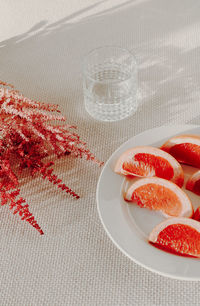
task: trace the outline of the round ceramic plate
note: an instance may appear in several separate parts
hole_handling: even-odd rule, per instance
[[[152,229],[159,223],[165,219],[157,213],[144,208],[140,208],[135,204],[130,204],[124,201],[122,194],[122,190],[127,184],[131,183],[127,179],[113,172],[116,161],[121,154],[128,149],[135,146],[148,145],[158,147],[162,144],[169,138],[175,135],[182,134],[195,134],[200,135],[200,127],[192,125],[184,125],[182,126],[166,126],[146,131],[130,139],[117,149],[107,161],[101,173],[97,187],[97,205],[100,218],[103,225],[108,235],[116,246],[126,255],[136,263],[150,270],[159,274],[173,278],[187,280],[200,280],[200,259],[180,256],[168,253],[159,249],[148,243],[148,236]],[[187,191],[183,187],[193,203],[194,209],[200,205],[200,198],[192,193]],[[197,169],[187,166],[183,166],[185,175],[185,180]]]

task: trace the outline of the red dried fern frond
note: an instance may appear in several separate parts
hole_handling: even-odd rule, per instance
[[[19,174],[27,167],[32,175],[37,173],[71,196],[78,199],[79,197],[72,189],[64,184],[53,172],[53,162],[44,163],[44,158],[49,157],[53,155],[59,157],[71,154],[77,157],[92,161],[100,165],[104,164],[97,160],[87,147],[85,142],[81,141],[79,135],[73,131],[76,127],[65,123],[66,119],[61,115],[57,105],[47,104],[27,98],[17,91],[13,86],[0,80],[0,174],[0,193],[2,206],[9,203],[9,208],[14,209],[14,214],[18,213],[22,219],[27,221],[43,235],[43,232],[35,220],[33,216],[29,211],[28,205],[22,197],[17,198],[20,191],[19,186]],[[63,124],[58,124],[58,121],[63,122]]]

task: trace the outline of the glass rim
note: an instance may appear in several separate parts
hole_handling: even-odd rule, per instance
[[[120,46],[116,45],[104,45],[106,46],[101,46],[93,49],[84,56],[82,64],[82,74],[88,76],[86,77],[92,81],[100,83],[107,83],[107,81],[103,80],[96,80],[88,74],[86,74],[86,61],[89,57],[93,53],[101,49],[104,49],[115,48],[119,50],[124,51],[132,57],[136,66],[134,70],[136,70],[137,73],[137,63],[135,55],[129,50]],[[131,78],[129,77],[128,77],[123,80],[113,80],[113,83],[121,83],[126,81]]]

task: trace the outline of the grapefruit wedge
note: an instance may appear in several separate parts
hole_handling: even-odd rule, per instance
[[[149,242],[162,249],[167,251],[181,255],[196,257],[200,258],[200,222],[192,219],[180,217],[178,218],[171,218],[167,219],[156,226],[152,231],[149,236]]]
[[[196,135],[180,135],[171,138],[165,143],[162,145],[161,149],[170,154],[180,162],[183,163],[196,167],[200,167],[200,136]]]
[[[200,195],[200,170],[199,170],[195,172],[188,180],[186,184],[186,189],[189,190],[198,195]]]
[[[131,185],[124,196],[124,200],[137,203],[140,207],[147,208],[153,210],[160,211],[163,215],[167,217],[172,216],[188,217],[192,217],[193,213],[193,208],[190,200],[184,191],[175,184],[167,180],[156,177],[147,178],[139,179]]]
[[[128,176],[150,177],[155,176],[167,179],[172,181],[176,184],[182,187],[184,180],[184,176],[182,168],[175,158],[174,158],[169,154],[157,148],[148,146],[142,146],[140,147],[135,147],[128,150],[121,155],[118,160],[115,166],[115,172],[121,174]]]

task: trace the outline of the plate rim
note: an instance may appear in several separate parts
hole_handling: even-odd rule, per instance
[[[105,224],[101,214],[98,196],[99,194],[99,190],[102,177],[105,170],[115,154],[123,147],[130,142],[136,137],[146,132],[151,132],[154,130],[158,130],[161,128],[168,128],[166,127],[183,129],[185,128],[190,129],[200,128],[200,125],[188,124],[185,124],[181,125],[165,125],[149,129],[147,129],[133,136],[116,148],[108,158],[106,162],[103,167],[98,180],[96,190],[96,197],[97,209],[99,217],[100,220],[106,233],[112,242],[122,253],[124,255],[130,259],[132,261],[142,267],[158,275],[160,275],[171,279],[187,281],[196,281],[200,280],[200,274],[199,277],[187,277],[176,275],[178,276],[165,272],[159,271],[144,264],[131,256],[117,243],[107,228],[106,224]]]

